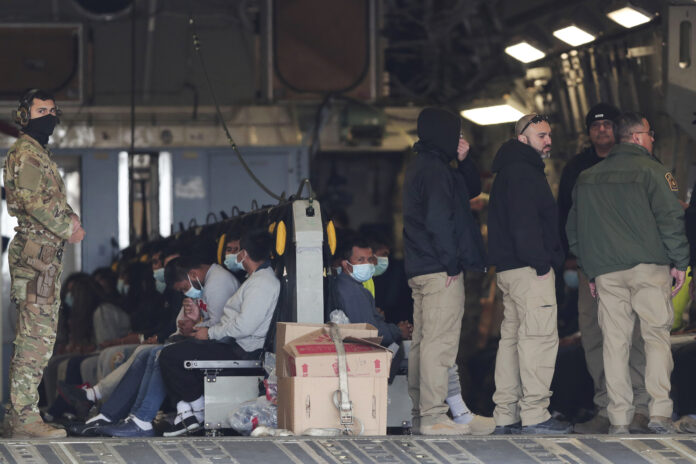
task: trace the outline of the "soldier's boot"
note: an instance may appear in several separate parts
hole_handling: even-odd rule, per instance
[[[36,421],[28,424],[20,423],[15,423],[12,429],[10,438],[17,439],[48,438],[63,438],[67,436],[66,430],[62,429],[56,428],[41,421]]]

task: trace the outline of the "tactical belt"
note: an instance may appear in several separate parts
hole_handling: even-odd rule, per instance
[[[339,390],[336,392],[339,396],[337,405],[339,410],[340,424],[343,428],[343,434],[352,434],[353,418],[352,402],[350,400],[348,392],[348,383],[347,366],[345,348],[337,324],[333,323],[329,323],[330,327],[330,335],[334,343],[336,349],[338,364]]]

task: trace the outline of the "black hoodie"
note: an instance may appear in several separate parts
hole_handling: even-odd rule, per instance
[[[479,227],[471,214],[469,199],[481,193],[480,179],[475,166],[468,157],[454,168],[449,164],[456,160],[460,126],[459,117],[449,112],[428,107],[420,113],[418,124],[419,141],[414,147],[418,155],[407,167],[403,198],[405,271],[408,277],[441,272],[454,276],[463,270],[484,270],[486,265],[485,253]]]
[[[535,269],[539,276],[546,274],[552,266],[559,270],[563,264],[564,254],[559,236],[557,207],[544,172],[544,164],[539,154],[531,147],[514,139],[503,144],[496,155],[492,168],[493,172],[497,173],[490,196],[488,226],[489,263],[496,266],[498,272],[529,266]]]

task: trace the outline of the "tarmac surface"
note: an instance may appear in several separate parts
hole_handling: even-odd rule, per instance
[[[460,438],[409,436],[319,438],[305,437],[260,438],[232,437],[196,437],[133,439],[128,440],[107,438],[46,440],[0,440],[0,463],[90,463],[139,463],[150,464],[173,463],[290,463],[294,464],[315,463],[381,463],[455,463],[459,464],[480,463],[598,463],[623,463],[627,464],[654,463],[696,463],[696,435],[657,436],[653,435],[633,435],[624,437],[601,435],[571,435],[565,436],[464,437]]]

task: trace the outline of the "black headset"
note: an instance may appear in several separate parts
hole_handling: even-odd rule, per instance
[[[13,116],[16,123],[22,127],[26,127],[30,119],[30,108],[33,100],[38,93],[47,93],[37,88],[33,88],[24,93],[19,100],[19,105]],[[56,117],[60,117],[62,115],[62,111],[56,107]]]

